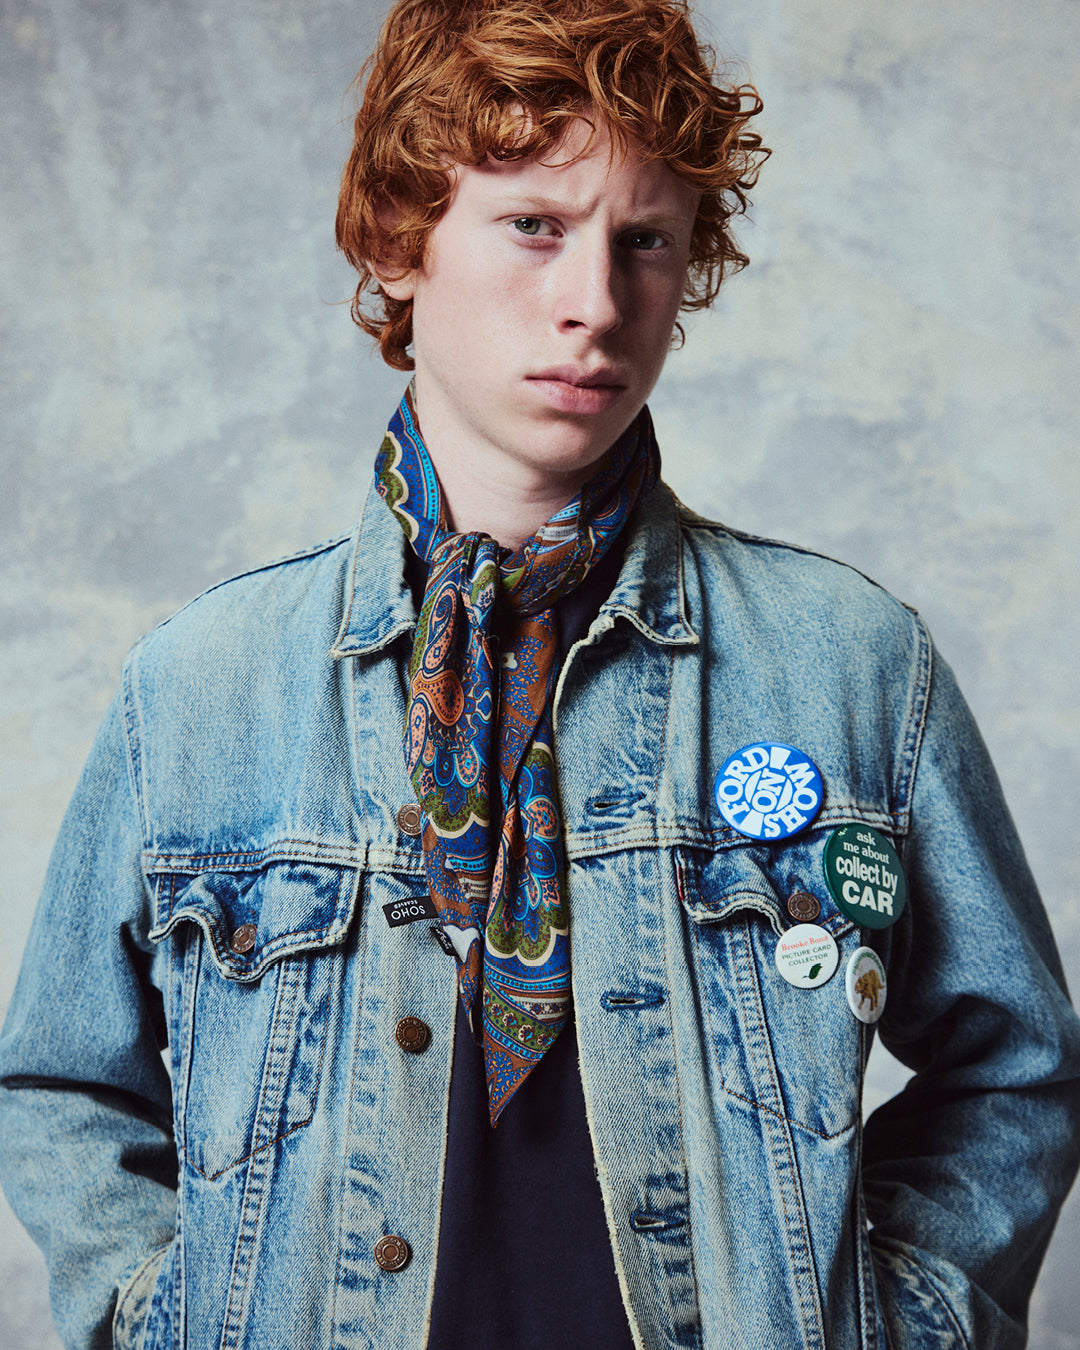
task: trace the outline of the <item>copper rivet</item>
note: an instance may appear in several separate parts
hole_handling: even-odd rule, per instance
[[[375,1245],[374,1254],[377,1263],[384,1271],[395,1272],[401,1269],[408,1263],[411,1254],[409,1246],[401,1237],[394,1235],[389,1235],[381,1238]]]
[[[808,892],[800,890],[795,892],[788,898],[787,905],[788,912],[791,917],[802,923],[812,923],[818,918],[821,912],[821,906],[817,898]]]
[[[414,837],[420,836],[422,829],[422,816],[419,806],[415,803],[407,803],[399,808],[396,819],[399,828],[404,834]]]
[[[230,944],[232,951],[243,956],[250,952],[256,944],[257,934],[256,926],[252,924],[243,924],[234,931]]]
[[[395,1028],[395,1038],[398,1044],[402,1049],[411,1053],[420,1053],[426,1049],[430,1039],[430,1030],[426,1023],[414,1016],[405,1016],[398,1021]]]

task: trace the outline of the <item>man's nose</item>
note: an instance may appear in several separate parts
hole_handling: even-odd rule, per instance
[[[622,324],[624,303],[622,280],[612,245],[606,240],[580,241],[563,260],[556,316],[559,328],[565,330],[582,329],[595,337],[612,332]]]

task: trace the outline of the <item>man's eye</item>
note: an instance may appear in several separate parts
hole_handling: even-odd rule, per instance
[[[535,237],[545,233],[547,228],[546,222],[539,217],[531,216],[520,216],[513,221],[514,228],[519,232],[528,236]]]
[[[624,236],[624,243],[631,249],[642,251],[655,251],[663,247],[667,242],[664,237],[652,231],[642,230],[631,232]]]

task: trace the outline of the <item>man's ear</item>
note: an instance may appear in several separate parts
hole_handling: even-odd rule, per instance
[[[394,265],[394,249],[390,248],[383,251],[390,256],[367,260],[367,267],[386,295],[397,301],[410,301],[413,297],[415,286],[415,273],[413,269]],[[397,204],[391,201],[382,201],[376,209],[379,226],[384,242],[392,238],[394,226],[399,222],[400,214]]]
[[[368,261],[367,267],[384,292],[391,298],[398,301],[407,301],[412,299],[415,291],[415,270],[411,269],[400,271],[387,264]]]

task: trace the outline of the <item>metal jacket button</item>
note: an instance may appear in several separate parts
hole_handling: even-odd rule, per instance
[[[787,909],[791,918],[801,923],[812,923],[817,920],[821,912],[821,905],[815,896],[805,891],[797,890],[787,899]]]
[[[421,1053],[427,1048],[430,1038],[430,1030],[426,1023],[414,1016],[405,1016],[398,1021],[395,1028],[395,1038],[401,1049],[411,1053]]]
[[[232,951],[241,955],[246,954],[252,950],[256,944],[257,932],[256,926],[252,924],[243,924],[234,931],[230,944]]]
[[[418,837],[422,831],[422,815],[417,803],[406,803],[400,807],[397,813],[397,824],[402,833],[412,837]]]
[[[389,1235],[381,1238],[375,1245],[374,1254],[376,1262],[384,1271],[393,1272],[401,1270],[409,1261],[411,1254],[409,1246],[401,1237],[394,1235]]]

